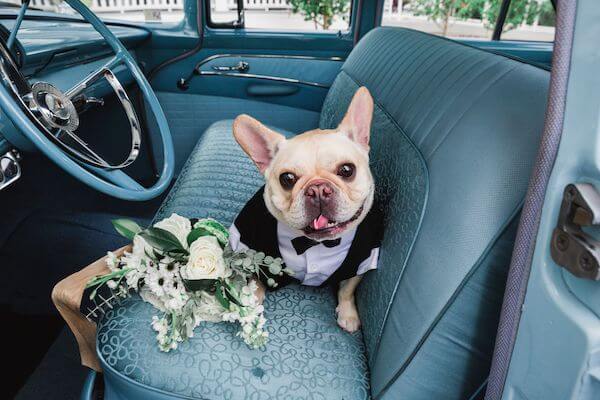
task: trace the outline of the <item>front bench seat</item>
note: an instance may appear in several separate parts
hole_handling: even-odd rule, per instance
[[[149,324],[148,307],[134,297],[109,313],[99,324],[98,351],[104,368],[107,398],[277,398],[281,397],[343,399],[363,398],[442,399],[467,399],[481,389],[489,368],[502,296],[520,209],[542,130],[549,77],[549,72],[521,62],[416,31],[398,28],[377,28],[364,37],[349,56],[325,100],[319,125],[324,129],[337,126],[358,86],[369,88],[376,102],[371,141],[371,159],[379,196],[386,205],[386,228],[378,271],[367,273],[356,294],[363,327],[361,334],[348,335],[333,326],[334,292],[294,286],[275,292],[266,302],[266,312],[274,339],[264,349],[252,352],[233,342],[225,324],[211,325],[174,353],[159,354]],[[262,181],[231,138],[230,122],[221,122],[208,129],[156,218],[162,218],[173,212],[195,217],[212,216],[229,223]],[[290,376],[283,376],[273,361],[277,359]],[[327,335],[316,335],[315,325]],[[312,371],[316,359],[320,365]]]

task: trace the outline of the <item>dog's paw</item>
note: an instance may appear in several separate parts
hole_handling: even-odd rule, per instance
[[[354,304],[348,302],[346,303],[341,303],[337,306],[336,310],[337,316],[337,322],[340,327],[349,333],[353,333],[359,329],[361,324],[358,313]]]

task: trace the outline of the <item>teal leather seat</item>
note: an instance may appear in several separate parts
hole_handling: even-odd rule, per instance
[[[251,351],[233,337],[227,324],[206,324],[191,341],[169,355],[157,352],[149,322],[150,308],[134,296],[112,311],[99,323],[98,352],[105,369],[106,399],[221,398],[271,399],[284,398],[347,399],[363,398],[442,399],[469,399],[482,387],[489,369],[504,286],[519,214],[543,125],[549,72],[527,64],[416,31],[397,28],[377,28],[364,37],[349,56],[327,96],[319,119],[322,129],[337,126],[358,86],[367,86],[376,101],[370,154],[379,197],[387,204],[384,237],[378,271],[368,273],[358,288],[357,301],[363,325],[362,332],[350,336],[334,326],[334,291],[294,286],[270,294],[265,305],[272,340],[263,350]],[[211,125],[198,144],[156,218],[175,213],[198,217],[209,215],[228,223],[262,182],[260,177],[231,138],[230,120]]]

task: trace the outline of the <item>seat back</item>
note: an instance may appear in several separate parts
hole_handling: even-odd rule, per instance
[[[542,131],[549,77],[548,71],[511,59],[420,32],[396,28],[378,28],[366,35],[348,57],[325,100],[320,123],[322,128],[337,127],[357,87],[366,85],[376,102],[371,139],[371,161],[379,196],[386,215],[386,229],[378,270],[367,274],[359,287],[357,298],[371,373],[371,389],[373,397],[412,399],[466,399],[475,392],[487,376],[518,216]]]

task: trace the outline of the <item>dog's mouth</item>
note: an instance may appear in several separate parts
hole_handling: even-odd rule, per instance
[[[348,225],[359,218],[363,211],[364,206],[363,204],[351,218],[347,220],[342,222],[338,222],[330,219],[324,215],[320,215],[312,221],[308,226],[303,229],[303,232],[307,235],[313,235],[317,234],[320,236],[325,236],[334,235],[339,233],[343,231],[346,227]]]

